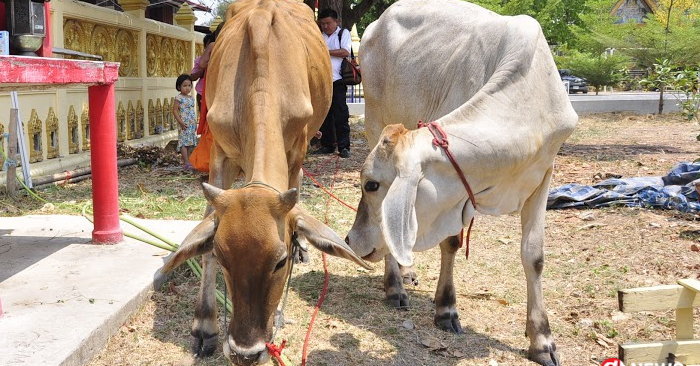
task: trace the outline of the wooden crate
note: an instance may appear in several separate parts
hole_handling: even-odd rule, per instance
[[[700,281],[691,279],[679,280],[677,285],[668,285],[622,290],[618,292],[619,308],[621,312],[660,311],[676,309],[676,339],[664,341],[645,343],[632,343],[624,344],[619,347],[619,357],[625,364],[638,363],[660,363],[668,362],[670,353],[675,355],[675,361],[687,365],[700,364],[700,339],[694,339],[693,318],[693,307],[700,307]]]

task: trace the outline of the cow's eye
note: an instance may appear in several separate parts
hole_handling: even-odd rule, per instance
[[[379,183],[375,181],[367,181],[364,188],[368,192],[372,192],[377,191],[379,187]]]
[[[278,262],[274,270],[274,272],[275,272],[282,268],[286,263],[287,259],[286,255],[283,259]]]

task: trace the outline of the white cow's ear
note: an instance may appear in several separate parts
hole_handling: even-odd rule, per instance
[[[167,273],[180,265],[188,259],[198,255],[205,254],[213,249],[212,239],[216,231],[218,224],[218,220],[214,211],[209,215],[188,234],[177,251],[163,267],[162,272]]]
[[[415,203],[419,178],[418,174],[413,174],[408,176],[397,176],[388,190],[387,194],[382,203],[381,215],[382,217],[382,233],[385,241],[393,257],[403,266],[410,266],[413,262],[412,252],[416,241],[417,231],[417,219],[415,209]]]
[[[294,207],[293,214],[294,231],[297,235],[297,239],[302,246],[309,244],[325,253],[352,261],[367,269],[373,268],[365,262],[330,228],[302,210]]]

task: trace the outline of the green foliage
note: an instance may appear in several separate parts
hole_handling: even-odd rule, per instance
[[[575,41],[569,42],[569,46],[583,52],[589,52],[593,54],[600,54],[609,48],[616,47],[620,44],[620,41],[631,25],[625,24],[615,24],[617,18],[610,14],[612,3],[610,0],[587,0],[587,11],[580,15],[583,25],[574,25],[573,30]]]
[[[660,61],[657,63],[653,64],[653,68],[648,77],[641,81],[642,86],[648,89],[654,89],[665,90],[666,87],[671,84],[675,78],[673,70],[674,67],[671,64],[670,60],[665,59]]]
[[[575,51],[571,51],[569,55],[556,57],[557,63],[560,68],[570,69],[574,75],[581,77],[586,79],[589,85],[595,87],[597,95],[602,86],[611,86],[617,84],[624,76],[623,70],[628,60],[626,57],[617,55],[608,55],[600,54],[597,56],[590,53],[583,53]]]
[[[663,113],[664,99],[664,92],[667,87],[671,86],[675,78],[674,69],[675,68],[667,58],[657,63],[653,64],[653,68],[648,77],[642,80],[640,84],[649,89],[659,89],[659,96],[658,113],[659,115]]]
[[[621,51],[625,52],[639,61],[639,64],[644,67],[650,67],[657,59],[670,59],[674,64],[687,65],[700,63],[700,50],[697,46],[700,41],[700,28],[696,25],[680,25],[669,29],[655,18],[651,18],[644,27],[636,27],[623,36],[621,47]]]
[[[659,62],[653,65],[653,69],[648,78],[641,82],[648,86],[658,88],[661,92],[659,106],[659,115],[663,109],[663,91],[667,88],[674,90],[673,95],[677,100],[682,115],[689,120],[700,121],[700,66],[681,68],[674,65],[668,59]],[[700,142],[700,134],[695,138]]]
[[[216,6],[213,10],[214,10],[214,17],[220,16],[223,20],[225,17],[226,11],[228,8],[235,0],[219,0]]]
[[[700,107],[700,92],[699,88],[700,76],[700,68],[685,67],[685,69],[678,71],[673,82],[674,84],[674,89],[683,93],[685,98],[678,102],[683,116],[690,120],[700,121],[699,115]]]
[[[359,35],[362,36],[365,30],[369,24],[378,19],[381,14],[392,4],[398,0],[377,0],[370,8],[360,19],[357,23],[357,27]]]
[[[670,59],[674,64],[687,65],[700,64],[700,50],[697,46],[700,41],[700,1],[659,1],[654,14],[649,14],[643,24],[630,23],[624,24],[615,24],[620,21],[610,14],[614,2],[606,0],[586,0],[589,10],[580,16],[586,27],[574,27],[576,41],[572,43],[578,50],[596,53],[608,48],[614,48],[635,60],[638,66],[642,68],[650,68],[659,59]]]
[[[546,39],[551,44],[565,44],[570,43],[575,39],[573,31],[577,27],[586,27],[580,15],[589,11],[585,0],[512,0],[508,1],[490,0],[471,0],[469,1],[503,15],[528,15],[536,19],[540,24]]]

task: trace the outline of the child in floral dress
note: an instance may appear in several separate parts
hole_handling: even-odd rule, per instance
[[[189,157],[196,144],[196,131],[197,123],[195,111],[195,99],[190,95],[192,88],[192,81],[190,76],[186,74],[181,74],[176,81],[176,89],[181,93],[175,99],[173,106],[173,113],[175,118],[179,125],[178,145],[178,149],[181,153],[183,165],[183,169],[188,170],[192,170],[192,165],[190,164]]]

